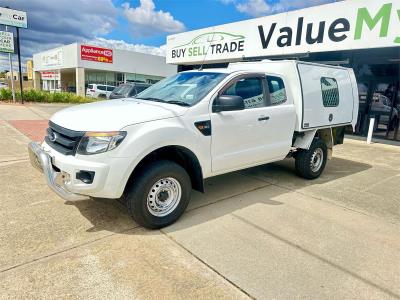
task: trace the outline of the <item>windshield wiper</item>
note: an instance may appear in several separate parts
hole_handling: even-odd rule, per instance
[[[136,98],[138,99],[147,100],[157,102],[165,103],[169,104],[173,104],[182,106],[186,106],[187,107],[191,105],[185,102],[176,100],[168,101],[159,98],[151,97],[143,97],[141,98]]]
[[[150,97],[142,97],[140,98],[136,98],[138,99],[147,100],[156,102],[160,102],[165,103],[166,101],[162,99],[158,98]]]
[[[181,101],[171,100],[173,101],[165,101],[165,103],[174,104],[182,106],[188,107],[191,105],[185,102]]]

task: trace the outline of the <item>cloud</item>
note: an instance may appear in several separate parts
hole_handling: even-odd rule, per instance
[[[245,13],[252,16],[259,16],[269,14],[273,9],[272,7],[263,0],[249,0],[244,2],[236,4],[236,9],[240,12]]]
[[[96,0],[93,6],[93,1],[83,0],[59,0],[55,1],[43,0],[3,0],[1,5],[28,12],[28,25],[29,29],[21,29],[21,54],[24,62],[35,53],[74,42],[94,39],[99,36],[109,33],[116,24],[116,19],[118,11],[111,0]],[[8,68],[8,64],[3,64],[5,56],[0,61],[0,71]],[[16,59],[14,56],[14,66],[17,66]]]
[[[282,12],[314,6],[319,5],[335,2],[335,0],[280,0],[276,1],[268,0],[219,0],[224,4],[228,5],[231,4],[235,5],[236,9],[241,12],[253,17],[257,17],[274,14]]]
[[[129,3],[122,3],[123,13],[133,27],[132,30],[134,36],[151,36],[163,33],[175,33],[180,32],[185,30],[185,25],[181,22],[175,19],[169,12],[165,12],[161,10],[156,11],[153,0],[140,0],[140,6],[136,7],[131,7]]]
[[[166,45],[163,45],[159,47],[149,46],[141,44],[134,44],[128,43],[122,40],[117,40],[101,38],[97,38],[94,40],[88,41],[88,44],[92,45],[96,45],[109,48],[113,48],[117,49],[126,50],[143,53],[161,56],[165,56],[166,54]]]

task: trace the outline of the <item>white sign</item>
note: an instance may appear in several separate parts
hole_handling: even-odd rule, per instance
[[[296,55],[309,53],[358,49],[392,47],[400,47],[400,0],[347,0],[290,12],[233,23],[179,34],[167,36],[167,63],[174,64],[199,64],[204,61],[209,62],[236,61],[246,58],[265,57],[289,55]]]
[[[60,80],[60,73],[55,71],[43,71],[45,72],[41,72],[41,79],[44,80]]]
[[[0,52],[14,53],[14,44],[13,33],[11,32],[0,31]]]
[[[62,48],[59,48],[54,50],[48,51],[46,52],[41,55],[41,61],[42,67],[62,67],[63,65],[63,52]]]
[[[0,7],[0,24],[16,27],[25,28],[27,28],[27,16],[26,12],[14,10],[2,7]]]

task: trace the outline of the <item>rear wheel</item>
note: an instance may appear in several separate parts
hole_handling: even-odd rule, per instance
[[[131,187],[129,187],[126,196],[126,201],[129,213],[136,222],[145,227],[151,229],[161,228],[169,225],[176,221],[184,212],[190,200],[191,192],[191,181],[186,171],[179,165],[171,161],[158,161],[147,166],[135,176]]]
[[[297,153],[296,158],[295,165],[297,173],[302,177],[308,179],[315,179],[319,177],[323,171],[326,165],[327,159],[327,147],[324,141],[320,139],[315,139],[308,150],[301,150]]]

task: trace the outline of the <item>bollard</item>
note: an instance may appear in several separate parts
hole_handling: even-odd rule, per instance
[[[371,144],[372,140],[373,130],[374,130],[375,118],[371,118],[370,121],[369,127],[367,140],[367,144]]]

